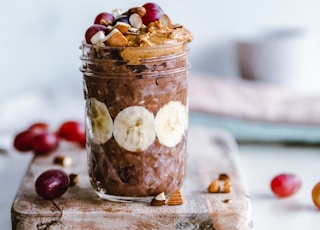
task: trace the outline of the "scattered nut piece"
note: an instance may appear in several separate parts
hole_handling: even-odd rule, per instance
[[[225,180],[223,186],[223,192],[226,193],[230,193],[232,190],[232,186],[229,180]]]
[[[105,41],[108,45],[113,46],[126,46],[128,45],[128,41],[120,31],[116,28],[114,28],[105,38],[103,41]]]
[[[72,173],[70,175],[69,173],[69,178],[70,182],[69,186],[71,187],[74,186],[79,183],[79,178],[78,174]]]
[[[208,187],[208,192],[213,193],[219,193],[220,191],[220,184],[218,180],[213,180]]]
[[[140,28],[142,27],[143,23],[141,18],[137,13],[133,13],[135,14],[130,15],[129,20],[130,24],[135,28],[141,29]]]
[[[64,166],[70,166],[72,163],[72,159],[70,157],[62,156],[56,156],[53,160],[53,164]]]
[[[224,199],[223,201],[224,203],[228,203],[232,202],[232,199]]]
[[[229,180],[230,179],[228,175],[224,173],[223,173],[219,174],[219,175],[218,179],[221,180]]]
[[[170,205],[182,205],[183,203],[182,194],[181,196],[180,190],[175,190],[171,195],[168,200],[167,204]]]
[[[128,14],[129,16],[136,13],[137,14],[141,17],[143,17],[146,13],[146,9],[143,7],[134,7],[128,10]]]
[[[168,15],[167,14],[163,14],[160,18],[161,19],[159,19],[162,24],[163,25],[169,28],[173,29],[174,27]]]
[[[166,200],[164,192],[163,192],[159,194],[154,197],[151,201],[150,205],[153,206],[161,206],[166,204]]]
[[[0,149],[0,154],[8,154],[8,153],[7,149],[1,148]]]

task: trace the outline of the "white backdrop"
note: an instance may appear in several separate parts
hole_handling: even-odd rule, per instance
[[[52,99],[65,100],[67,96],[79,99],[77,103],[81,104],[82,94],[82,81],[79,69],[79,47],[85,30],[92,22],[97,13],[104,11],[110,11],[115,8],[121,8],[125,9],[137,5],[141,5],[147,1],[111,1],[93,0],[89,1],[63,0],[11,0],[1,6],[0,11],[1,18],[0,23],[1,34],[0,39],[0,79],[0,129],[26,119],[33,109],[37,109],[41,106],[55,107]],[[190,60],[194,71],[229,77],[237,76],[238,72],[235,63],[234,52],[232,43],[239,33],[272,28],[303,27],[311,31],[317,38],[320,33],[320,1],[316,0],[236,0],[205,0],[189,1],[181,0],[169,1],[159,0],[157,1],[174,22],[182,23],[193,32],[195,39],[191,46]],[[76,111],[69,111],[70,117],[79,113]],[[10,119],[14,116],[19,116],[19,121]]]

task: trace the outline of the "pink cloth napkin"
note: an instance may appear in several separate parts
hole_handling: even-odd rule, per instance
[[[212,76],[207,76],[199,74],[190,74],[189,81],[189,103],[190,111],[198,112],[215,115],[231,117],[240,119],[257,121],[279,123],[289,123],[309,125],[316,125],[320,124],[320,90],[318,95],[310,95],[299,93],[284,87],[262,83],[237,80],[228,80]]]

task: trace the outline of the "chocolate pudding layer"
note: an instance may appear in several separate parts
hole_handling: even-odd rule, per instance
[[[188,123],[187,88],[187,77],[189,66],[187,59],[188,48],[186,43],[180,43],[149,47],[103,47],[83,43],[82,48],[82,63],[81,70],[83,74],[86,109],[87,144],[88,156],[88,167],[91,184],[101,197],[109,195],[127,197],[145,197],[157,195],[162,192],[169,194],[181,187],[185,174],[187,129]]]

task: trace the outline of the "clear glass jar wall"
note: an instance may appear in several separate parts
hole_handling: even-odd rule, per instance
[[[83,74],[87,135],[88,166],[89,174],[92,186],[102,198],[118,201],[125,201],[136,200],[149,201],[153,196],[163,192],[167,195],[180,188],[183,182],[186,170],[186,147],[188,123],[187,80],[189,65],[187,58],[188,54],[188,48],[186,44],[180,44],[157,47],[130,47],[124,48],[100,47],[82,44],[82,65],[80,69]]]

